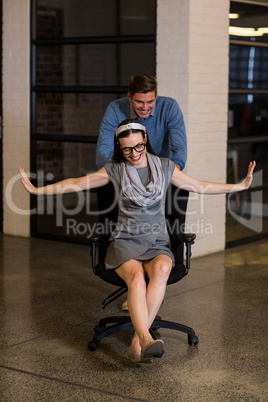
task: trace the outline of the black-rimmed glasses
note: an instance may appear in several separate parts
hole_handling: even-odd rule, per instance
[[[139,153],[143,152],[146,146],[146,143],[140,143],[138,144],[133,147],[129,147],[121,148],[122,153],[125,155],[130,155],[132,152],[134,150]]]

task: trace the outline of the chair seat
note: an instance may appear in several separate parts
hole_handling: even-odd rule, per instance
[[[175,265],[171,271],[167,284],[168,285],[172,284],[177,282],[183,278],[188,274],[188,270],[186,268],[184,264],[179,263],[175,263]]]
[[[123,279],[120,278],[117,274],[114,269],[108,270],[105,269],[105,264],[103,263],[98,263],[94,269],[95,274],[98,276],[106,282],[112,284],[116,286],[122,287],[126,287],[126,285]]]
[[[93,269],[95,270],[95,274],[108,283],[112,284],[119,287],[126,287],[126,286],[125,282],[121,279],[113,269],[111,270],[106,270],[105,267],[104,263],[100,263]],[[186,267],[182,264],[178,263],[177,262],[171,271],[167,284],[169,285],[177,282],[187,275],[188,271],[187,273]]]

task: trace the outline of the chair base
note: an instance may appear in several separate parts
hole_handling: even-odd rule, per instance
[[[101,340],[106,337],[114,333],[129,329],[133,329],[133,325],[129,316],[126,317],[122,316],[112,316],[100,320],[98,325],[94,328],[95,334],[92,339],[88,344],[88,348],[90,351],[94,351],[98,349]],[[199,340],[195,333],[195,331],[191,328],[182,324],[169,321],[162,320],[158,315],[152,325],[150,329],[153,338],[155,338],[153,331],[162,328],[172,329],[181,332],[188,334],[188,344],[192,346],[198,344]]]

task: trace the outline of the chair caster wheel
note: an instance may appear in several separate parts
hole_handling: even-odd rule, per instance
[[[195,334],[194,336],[188,335],[188,343],[190,346],[195,345],[197,345],[199,342],[199,340],[197,336]]]
[[[88,348],[90,351],[94,351],[98,349],[99,345],[99,342],[96,342],[93,340],[88,343]]]
[[[100,332],[104,329],[106,328],[99,325],[97,325],[96,327],[95,325],[94,331],[95,333],[99,333]]]

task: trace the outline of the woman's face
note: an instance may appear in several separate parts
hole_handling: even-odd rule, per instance
[[[143,146],[143,144],[146,144],[146,134],[144,139],[142,132],[137,132],[139,133],[133,133],[126,137],[118,139],[120,147],[126,160],[128,160],[131,164],[137,168],[147,167],[146,147]],[[136,149],[133,148],[135,147]]]

